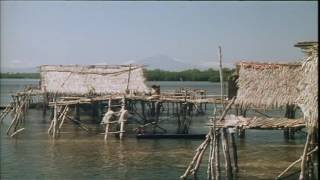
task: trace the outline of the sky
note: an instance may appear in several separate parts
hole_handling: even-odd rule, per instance
[[[218,64],[218,46],[222,46],[223,60],[224,66],[232,66],[239,60],[283,62],[296,61],[303,56],[300,50],[292,46],[299,41],[314,41],[318,39],[317,2],[255,2],[251,1],[215,2],[205,1],[201,2],[189,1],[182,2],[154,1],[131,2],[83,1],[30,1],[26,2],[20,1],[1,1],[1,68],[12,67],[22,68],[38,66],[42,64],[123,64],[144,59],[151,56],[160,55],[165,55],[186,63],[195,64],[201,64],[211,68]]]

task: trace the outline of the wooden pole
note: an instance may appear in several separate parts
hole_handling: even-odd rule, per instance
[[[3,119],[8,115],[6,114],[10,114],[9,113],[13,108],[13,106],[11,102],[10,104],[8,104],[4,110],[4,111],[1,112],[0,119],[0,123],[2,123]]]
[[[185,179],[190,173],[190,172],[195,175],[200,165],[201,160],[205,150],[210,142],[210,133],[212,129],[212,127],[209,132],[206,136],[206,138],[204,142],[197,148],[196,153],[184,174],[181,176],[180,177],[180,178]],[[215,175],[219,178],[215,178],[218,179],[220,178],[219,172],[220,170],[219,159],[219,150],[218,152],[219,147],[218,134],[215,136],[217,137],[216,140],[215,155],[216,171]],[[226,107],[223,112],[220,118],[220,120],[224,119],[224,118],[231,107],[235,100],[235,97],[233,97],[231,101]],[[224,144],[224,152],[228,152],[229,151],[228,146],[228,142],[226,138],[223,138]],[[228,167],[230,167],[228,170],[232,169],[230,168],[232,167],[230,166],[231,162],[230,157],[230,153],[229,156],[226,156],[225,155],[225,160],[226,164],[229,164]],[[232,170],[231,171],[231,173],[226,171],[227,173],[227,177],[232,177]],[[197,164],[194,166],[195,162]],[[227,158],[229,157],[229,161]]]
[[[110,122],[108,118],[107,120],[105,130],[104,140],[107,141],[107,140],[109,129]],[[111,110],[111,98],[109,98],[108,105],[108,111]]]
[[[56,136],[57,121],[57,104],[55,101],[54,110],[53,125],[53,138],[57,137]]]
[[[220,169],[221,171],[220,164],[220,138],[219,129],[215,131],[216,135],[215,136],[216,140],[214,146],[215,146],[214,148],[215,150],[214,155],[215,163],[214,161],[215,165],[215,178],[216,180],[220,180]]]
[[[17,122],[16,121],[20,118],[19,115],[20,117],[20,112],[16,112],[14,117],[8,129],[7,130],[6,134],[9,135],[9,133],[11,129]]]
[[[18,130],[11,134],[10,136],[13,137],[24,130],[26,128],[22,128]]]
[[[80,122],[80,104],[75,104],[75,119],[79,120]]]
[[[204,153],[207,148],[209,141],[205,141],[207,142],[204,144],[203,150],[202,148],[198,157],[195,165],[192,171],[192,174],[195,178],[197,173],[197,172],[200,166],[201,162],[203,158]]]
[[[305,178],[306,161],[306,157],[309,144],[310,140],[310,132],[308,132],[306,143],[304,149],[303,154],[301,158],[302,159],[301,162],[301,172],[299,178],[299,180],[304,180]]]
[[[176,114],[178,121],[178,133],[182,133],[182,124],[180,116],[181,115],[180,112],[181,114],[182,103],[177,103],[176,106]]]
[[[196,153],[189,165],[185,172],[182,176],[179,177],[182,179],[184,179],[190,174],[191,170],[193,174],[194,174],[196,170],[197,169],[193,168],[195,163],[199,162],[200,161],[199,158],[202,153],[203,156],[203,150],[204,152],[206,148],[210,139],[208,135],[207,134],[205,141],[197,148]]]
[[[128,110],[125,110],[125,98],[123,98],[122,101],[122,108],[120,112],[121,113],[120,116],[119,120],[120,122],[120,132],[119,136],[120,140],[122,140],[124,131],[124,124],[126,120],[127,122],[128,114]]]
[[[131,72],[131,65],[130,63],[129,68],[128,77],[126,89],[126,92],[128,95],[129,91],[129,87]]]
[[[142,99],[140,103],[141,103],[141,110],[142,116],[144,120],[144,124],[148,123],[147,122],[147,120],[145,112],[145,103]]]
[[[291,164],[282,172],[278,175],[276,179],[279,179],[287,172],[296,164],[300,162],[302,159],[302,155],[300,158]],[[314,149],[307,153],[307,156],[309,156],[318,150],[318,147],[315,147]]]
[[[213,131],[214,133],[214,129],[213,126],[210,130],[209,134],[210,138],[210,142],[209,147],[210,145],[209,154],[208,162],[207,173],[207,179],[209,180],[213,179],[214,175],[213,168],[214,170],[213,166],[214,154],[213,156],[214,152],[214,138]]]
[[[238,161],[237,148],[237,144],[236,146],[234,131],[236,130],[232,129],[228,129],[232,131],[230,131],[231,141],[232,148],[233,162],[234,160],[233,166],[234,164],[233,168],[236,174],[238,171]]]
[[[221,132],[222,134],[221,139],[222,137],[222,142],[223,152],[225,164],[225,170],[227,179],[232,179],[233,177],[231,163],[231,161],[229,149],[228,137],[226,128],[222,128]]]
[[[222,61],[222,57],[221,46],[217,47],[219,48],[219,67],[220,83],[220,88],[221,98],[222,104],[224,107],[223,92],[224,92],[223,89],[223,76]]]
[[[60,133],[60,129],[61,129],[64,122],[67,114],[68,114],[69,109],[68,105],[66,105],[62,115],[61,120],[59,127],[59,131]]]
[[[210,147],[209,160],[207,173],[208,175],[208,179],[214,179],[215,177],[215,171],[216,167],[215,160],[216,160],[215,157],[217,149],[216,148],[216,139],[217,141],[216,134],[215,121],[212,121],[213,125],[213,126],[210,130],[210,139],[211,137],[210,143]]]

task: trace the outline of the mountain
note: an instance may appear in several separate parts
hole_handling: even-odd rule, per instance
[[[198,66],[182,62],[175,59],[171,57],[164,55],[155,55],[141,60],[135,61],[134,60],[134,64],[141,64],[146,65],[146,68],[149,69],[158,69],[170,71],[179,71],[188,69],[199,68]]]

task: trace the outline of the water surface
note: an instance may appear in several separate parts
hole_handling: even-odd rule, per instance
[[[66,123],[59,138],[54,140],[46,133],[50,123],[48,115],[43,118],[41,110],[32,109],[28,112],[24,131],[16,138],[9,138],[5,133],[11,120],[8,116],[0,126],[1,146],[0,158],[1,162],[0,179],[80,179],[137,180],[156,180],[179,179],[194,155],[194,150],[203,140],[182,140],[172,139],[150,140],[138,140],[131,134],[122,141],[110,136],[108,142],[104,142],[101,127],[91,124],[87,125],[95,131],[89,134],[70,123]],[[282,131],[276,130],[247,130],[245,139],[237,139],[239,162],[239,179],[273,179],[292,162],[299,158],[302,152],[305,135],[297,132],[295,140],[284,140]],[[38,80],[1,79],[1,105],[10,102],[9,93],[23,88],[27,84],[37,84]],[[184,86],[207,89],[211,93],[220,93],[219,84],[206,82],[148,82],[148,85],[159,84],[162,89],[173,89]],[[191,133],[207,133],[206,124],[208,115],[193,118]],[[162,117],[164,126],[174,132],[176,121],[169,117]],[[208,155],[205,155],[199,174],[199,179],[206,179],[206,167]],[[283,116],[283,111],[276,111],[274,116]],[[130,128],[134,127],[131,123]]]

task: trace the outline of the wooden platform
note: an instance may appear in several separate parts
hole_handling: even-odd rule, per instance
[[[298,119],[278,118],[255,117],[246,118],[241,116],[229,115],[227,115],[223,121],[220,121],[216,122],[216,127],[226,127],[224,128],[231,127],[239,127],[245,129],[275,129],[294,128],[300,128],[305,127],[305,123],[303,119],[302,118]],[[211,123],[208,125],[212,125]]]
[[[136,138],[141,139],[172,139],[205,139],[206,135],[207,134],[140,134],[136,135]]]
[[[183,98],[185,97],[180,97],[164,96],[160,95],[159,97],[147,96],[132,96],[128,95],[127,97],[126,95],[126,99],[130,100],[156,102],[174,102],[172,103],[184,102],[198,104],[202,103],[215,104],[220,104],[222,103],[221,98],[220,96],[209,96],[205,98],[199,99],[193,99],[189,97]],[[113,100],[121,100],[123,97],[123,95],[105,95],[103,96],[96,96],[91,98],[89,97],[60,97],[58,101],[56,101],[57,105],[63,105],[82,104],[89,104],[93,102],[102,101],[107,101],[111,98]],[[49,106],[53,106],[55,102],[49,102]],[[223,100],[226,102],[227,104],[227,100]]]

